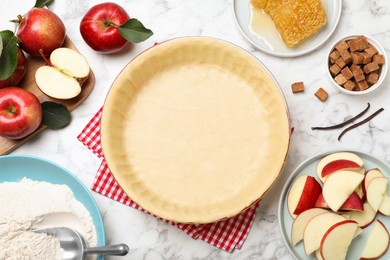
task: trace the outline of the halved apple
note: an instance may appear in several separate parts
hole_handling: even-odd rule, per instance
[[[293,183],[288,194],[287,204],[290,215],[294,218],[299,214],[307,209],[314,208],[315,203],[318,196],[321,193],[322,187],[314,177],[306,175],[300,175]]]
[[[366,243],[363,250],[360,260],[377,259],[378,259],[384,255],[385,255],[389,247],[390,238],[389,233],[385,225],[378,219],[377,219],[369,235]]]
[[[322,193],[326,202],[333,211],[337,212],[344,203],[359,185],[362,181],[364,177],[362,174],[351,171],[341,170],[343,171],[338,171],[333,173],[329,175],[324,184]]]
[[[332,212],[327,212],[329,213],[324,213],[316,216],[311,219],[307,224],[305,229],[303,238],[304,248],[306,255],[310,255],[312,253],[316,250],[320,248],[321,241],[324,235],[330,227],[339,222],[347,220],[345,218],[337,214]]]
[[[365,174],[365,177],[362,185],[364,194],[366,197],[368,183],[374,178],[379,177],[383,177],[383,173],[381,172],[379,168],[369,169]]]
[[[365,228],[371,224],[374,220],[376,216],[376,211],[374,211],[368,202],[365,202],[363,205],[364,210],[362,211],[351,211],[344,214],[348,215],[348,219],[353,220],[357,222],[359,227],[361,228]]]
[[[350,211],[350,210],[357,211],[362,211],[364,210],[363,206],[363,202],[359,195],[354,191],[347,199],[342,205],[339,210]],[[329,205],[326,202],[324,198],[322,192],[318,197],[316,203],[315,202],[315,207],[326,209],[330,209]]]
[[[386,216],[390,216],[390,196],[388,194],[384,194],[383,198],[378,210],[379,213]]]
[[[295,245],[301,241],[303,239],[304,231],[308,222],[314,217],[321,214],[328,213],[329,211],[319,208],[312,208],[303,212],[296,217],[293,222],[291,232],[291,241],[293,245]]]
[[[321,241],[320,252],[323,259],[336,260],[345,260],[348,249],[352,241],[355,236],[358,226],[356,222],[352,220],[346,220],[337,223],[330,227],[324,235]]]
[[[360,169],[364,166],[364,161],[360,157],[354,153],[348,152],[339,152],[330,154],[321,159],[318,163],[316,168],[316,172],[319,179],[324,183],[324,182],[328,175],[334,172],[345,169]]]
[[[69,48],[59,48],[51,52],[49,64],[38,68],[35,74],[35,80],[37,85],[41,91],[52,98],[63,99],[70,99],[75,97],[80,94],[82,85],[89,75],[90,69],[88,62],[81,54],[74,50]]]
[[[367,200],[375,212],[376,211],[377,211],[387,190],[388,182],[388,178],[384,177],[374,177],[368,184],[366,193]]]

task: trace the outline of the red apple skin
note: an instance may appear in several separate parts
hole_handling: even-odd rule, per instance
[[[17,64],[16,68],[12,75],[8,78],[0,81],[0,88],[2,88],[10,86],[15,86],[19,84],[24,77],[25,74],[27,70],[27,64],[25,56],[22,50],[18,48]]]
[[[40,125],[42,118],[42,111],[39,99],[32,93],[18,87],[8,87],[0,89],[0,136],[10,139],[19,139],[25,137],[35,131]]]
[[[307,176],[304,188],[303,189],[301,196],[297,205],[293,213],[297,215],[306,210],[314,207],[317,199],[318,197],[322,192],[322,188],[315,178],[311,176]]]
[[[353,192],[343,204],[340,208],[341,211],[347,211],[351,210],[356,211],[363,211],[364,209],[363,202],[359,195],[355,192]],[[315,204],[315,207],[320,208],[329,209],[329,207],[324,198],[322,194],[322,192],[318,197]]]
[[[117,52],[124,48],[129,42],[121,36],[116,26],[120,26],[130,19],[130,18],[126,11],[120,6],[117,4],[108,2],[93,6],[85,15],[81,21],[80,26],[80,32],[85,42],[94,50],[101,53],[112,53]]]
[[[342,160],[337,160],[333,161],[328,164],[323,168],[321,173],[322,177],[324,177],[338,170],[352,168],[358,168],[362,167],[355,162],[348,160],[340,159]]]
[[[45,8],[33,8],[23,16],[25,17],[19,17],[19,27],[18,25],[17,35],[21,41],[20,46],[26,52],[31,55],[40,56],[39,50],[42,49],[45,56],[49,56],[52,51],[62,46],[64,42],[66,34],[66,29],[61,19],[56,14]]]

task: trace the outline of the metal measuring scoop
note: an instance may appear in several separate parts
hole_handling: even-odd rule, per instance
[[[125,244],[110,245],[106,246],[88,248],[85,239],[75,230],[69,228],[61,227],[56,227],[54,228],[50,228],[34,230],[34,232],[39,233],[45,233],[55,237],[59,240],[61,248],[64,250],[62,258],[64,260],[84,260],[88,254],[111,255],[116,255],[123,256],[127,254],[130,248]]]

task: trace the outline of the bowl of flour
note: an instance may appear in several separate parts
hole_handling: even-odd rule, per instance
[[[49,161],[40,158],[27,156],[1,156],[0,162],[0,259],[61,259],[63,252],[56,238],[40,233],[33,233],[33,229],[62,226],[75,229],[84,236],[90,247],[105,245],[105,239],[103,222],[98,208],[93,198],[86,187],[71,173],[65,169]],[[103,259],[101,256],[96,259]]]

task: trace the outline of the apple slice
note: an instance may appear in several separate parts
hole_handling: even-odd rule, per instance
[[[382,199],[382,201],[379,207],[378,212],[383,215],[388,216],[390,216],[390,196],[387,194],[385,194]]]
[[[388,179],[385,177],[375,177],[368,183],[367,190],[367,200],[375,212],[376,211],[378,210],[381,203],[384,195],[387,190],[388,183]]]
[[[364,210],[362,211],[351,211],[347,213],[349,219],[357,222],[359,227],[361,228],[365,228],[371,224],[374,220],[376,216],[376,211],[374,211],[368,202],[365,202],[363,205]]]
[[[362,200],[363,200],[364,196],[363,186],[364,178],[363,181],[360,185],[359,183],[359,185],[355,190],[355,191]]]
[[[335,224],[329,228],[323,237],[321,241],[320,252],[323,259],[338,260],[343,260],[345,259],[350,245],[352,241],[355,236],[356,230],[358,226],[356,222],[352,220],[346,220]]]
[[[358,169],[363,167],[364,161],[357,155],[353,153],[349,152],[339,152],[330,154],[322,158],[318,163],[316,168],[316,172],[319,179],[324,183],[324,182],[328,175],[336,171],[347,169]]]
[[[355,192],[353,192],[342,205],[339,210],[343,210],[347,211],[351,210],[356,211],[362,211],[364,210],[363,206],[363,202],[359,195]],[[315,204],[315,207],[327,209],[330,209],[324,198],[322,192],[318,197]]]
[[[81,87],[84,82],[89,76],[90,68],[87,61],[81,54],[74,50],[67,48],[58,48],[53,51],[50,56],[50,61],[46,60],[49,65],[39,67],[35,74],[35,80],[37,85],[41,91],[52,98],[63,99],[70,99],[76,97],[81,91]]]
[[[321,254],[320,248],[319,250],[318,248],[315,252],[316,259],[319,260],[324,260]]]
[[[357,173],[353,171],[337,171],[330,175],[329,175],[324,184],[323,189],[323,195],[326,202],[333,211],[337,212],[344,203],[348,198],[354,191],[362,181],[364,177],[362,174]]]
[[[304,231],[308,222],[314,217],[321,214],[328,213],[329,211],[319,208],[312,208],[303,212],[296,217],[293,222],[291,232],[291,241],[293,245],[295,245],[301,241],[303,239]]]
[[[314,217],[308,222],[304,231],[303,244],[304,242],[304,248],[306,255],[310,255],[312,253],[316,250],[320,248],[322,238],[329,228],[335,224],[342,221],[346,220],[345,218],[333,212],[329,212],[318,215]]]
[[[362,260],[374,259],[378,259],[384,255],[385,255],[389,247],[390,238],[389,233],[387,229],[383,223],[378,219],[375,223],[369,235],[360,258]]]
[[[288,194],[288,209],[292,217],[296,218],[297,215],[306,210],[314,207],[316,200],[322,189],[321,186],[315,178],[311,176],[305,175],[301,175],[296,179],[292,185]]]
[[[379,177],[383,177],[383,175],[379,168],[369,169],[365,174],[365,177],[362,185],[364,194],[366,197],[368,183],[374,178]]]

